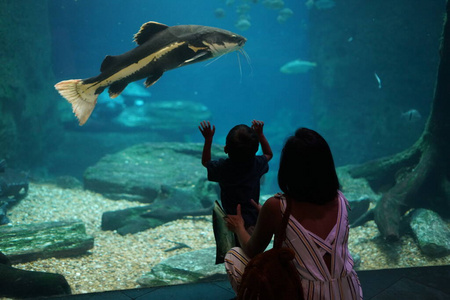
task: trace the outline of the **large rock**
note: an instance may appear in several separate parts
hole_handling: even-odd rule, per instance
[[[0,117],[0,158],[8,158],[9,166],[26,170],[38,167],[44,164],[55,146],[54,141],[59,140],[61,135],[60,126],[57,121],[55,93],[53,87],[55,81],[52,69],[52,45],[49,17],[49,0],[38,1],[25,0],[23,1],[0,1],[0,33],[2,40],[2,46],[0,58]]]
[[[216,255],[215,247],[204,249],[173,256],[163,261],[152,269],[151,272],[146,274],[137,280],[138,284],[144,287],[148,287],[201,281],[207,278],[226,278],[225,266],[222,264],[215,265]]]
[[[207,107],[199,103],[183,100],[178,101],[150,101],[140,106],[136,106],[126,107],[114,121],[114,125],[135,130],[156,131],[161,131],[170,134],[187,134],[197,132],[197,127],[191,124],[197,124],[204,120],[211,119],[211,113]]]
[[[447,225],[437,213],[433,211],[424,209],[418,209],[413,212],[410,223],[411,228],[418,243],[419,247],[424,254],[434,257],[440,257],[450,254],[450,230]]]
[[[190,210],[209,207],[218,197],[218,186],[207,181],[206,176],[206,170],[201,163],[203,144],[197,143],[143,143],[128,148],[115,154],[105,156],[95,165],[88,168],[84,174],[84,188],[100,193],[112,199],[124,199],[146,203],[151,203],[158,199],[161,206],[169,200],[170,206],[185,207]],[[216,158],[225,156],[221,147],[214,145],[212,151],[212,156]]]
[[[119,109],[120,116],[108,118],[109,113],[105,112],[105,103],[98,103],[89,120],[85,125],[79,126],[77,121],[70,108],[70,104],[61,98],[58,113],[65,128],[64,136],[58,139],[58,147],[53,151],[46,166],[53,175],[70,175],[81,179],[86,168],[93,165],[106,155],[111,153],[115,153],[136,144],[147,142],[185,142],[200,134],[196,125],[203,121],[211,118],[211,112],[202,104],[188,101],[156,101],[152,99],[140,106],[128,106]],[[100,95],[106,97],[108,105],[117,103],[117,99],[109,99],[106,92]],[[2,121],[8,121],[0,119],[0,129]],[[12,127],[5,125],[8,130]],[[134,99],[128,95],[127,99]],[[123,91],[127,92],[130,86]]]

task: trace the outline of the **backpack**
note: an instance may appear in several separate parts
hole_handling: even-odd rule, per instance
[[[303,292],[299,275],[293,261],[295,255],[292,249],[285,247],[281,247],[286,235],[286,229],[292,204],[290,200],[287,200],[287,207],[283,217],[279,231],[275,235],[275,240],[273,248],[265,252],[259,254],[252,258],[245,269],[238,292],[237,300],[286,300],[303,299]]]

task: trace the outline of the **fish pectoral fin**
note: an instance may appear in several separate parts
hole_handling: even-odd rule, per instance
[[[140,29],[134,36],[134,41],[139,45],[141,45],[147,41],[154,35],[157,33],[162,31],[168,28],[170,26],[156,22],[151,21],[142,25]]]
[[[120,95],[121,92],[127,87],[128,83],[122,82],[117,82],[115,83],[114,83],[110,86],[108,91],[110,98],[115,98]]]
[[[147,88],[151,86],[157,82],[161,77],[163,74],[163,72],[156,72],[152,74],[146,79],[145,83],[144,83]]]
[[[201,51],[193,57],[187,60],[186,60],[181,64],[179,65],[182,66],[188,64],[189,64],[201,61],[208,59],[210,58],[206,56],[211,53],[207,51]]]

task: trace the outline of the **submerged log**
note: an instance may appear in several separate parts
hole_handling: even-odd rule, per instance
[[[165,223],[179,219],[188,216],[195,216],[210,215],[212,212],[212,207],[208,208],[186,211],[177,211],[166,209],[153,209],[153,205],[148,205],[146,206],[134,207],[121,210],[104,212],[102,216],[102,224],[101,226],[102,230],[116,230],[121,235],[131,234],[157,227]]]
[[[71,294],[71,288],[63,275],[53,273],[30,271],[21,270],[4,264],[0,264],[0,297],[19,298],[44,297],[60,295],[67,295]]]
[[[69,221],[65,222],[50,222],[31,224],[0,227],[0,249],[9,259],[13,263],[27,262],[42,258],[75,256],[84,254],[94,246],[94,238],[86,234],[85,225],[79,221]]]

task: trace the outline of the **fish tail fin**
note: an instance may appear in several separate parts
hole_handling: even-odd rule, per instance
[[[68,80],[57,83],[54,87],[68,102],[72,104],[72,108],[74,113],[79,121],[79,125],[81,126],[86,123],[92,112],[97,102],[98,94],[92,93],[87,93],[87,88],[91,86],[91,84],[84,84],[81,79],[76,79],[72,80]]]

